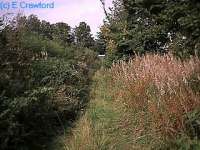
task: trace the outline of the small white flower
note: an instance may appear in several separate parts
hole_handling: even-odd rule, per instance
[[[141,20],[140,16],[137,20],[139,22]]]
[[[185,36],[183,36],[182,39],[185,40],[188,38]]]

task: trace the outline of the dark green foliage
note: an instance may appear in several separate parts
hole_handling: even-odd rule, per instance
[[[1,124],[2,128],[1,133],[1,139],[2,149],[6,148],[8,145],[12,145],[13,147],[26,146],[26,143],[29,144],[29,139],[38,138],[43,136],[45,137],[46,132],[50,132],[52,134],[56,130],[53,128],[55,125],[60,126],[59,121],[57,117],[57,114],[63,119],[67,117],[62,117],[70,113],[74,113],[74,116],[78,110],[83,107],[87,99],[87,89],[88,81],[87,74],[84,75],[82,70],[77,66],[76,70],[73,66],[72,66],[63,60],[52,59],[47,61],[40,61],[36,62],[31,65],[30,80],[22,80],[20,84],[25,85],[19,92],[19,87],[12,83],[9,84],[11,88],[3,90],[6,92],[1,93]],[[14,92],[16,96],[11,97],[10,94],[14,95]]]
[[[54,40],[45,39],[41,36],[37,34],[30,33],[26,33],[22,38],[22,45],[21,43],[22,48],[27,50],[29,51],[33,51],[34,53],[47,52],[49,56],[65,56],[65,47],[63,46],[58,42],[57,42]]]
[[[156,147],[154,148],[164,150],[168,149],[181,150],[199,150],[200,148],[200,144],[199,140],[200,136],[200,114],[199,109],[196,109],[192,111],[187,113],[185,116],[185,123],[184,121],[185,127],[185,133],[180,133],[176,138],[172,140],[170,139],[166,139],[163,144],[159,145]]]
[[[42,88],[38,88],[31,91],[28,91],[25,93],[13,98],[4,96],[3,94],[1,97],[1,124],[0,122],[1,130],[0,139],[1,145],[1,149],[14,149],[18,148],[21,149],[25,149],[29,146],[32,147],[30,146],[36,145],[37,140],[32,140],[32,139],[44,137],[45,133],[50,127],[51,126],[50,121],[56,121],[54,112],[50,98],[51,93],[51,89]]]
[[[194,74],[190,77],[188,81],[189,83],[189,85],[193,91],[197,94],[200,94],[200,81],[199,74],[197,73],[195,74]]]
[[[0,30],[0,107],[0,149],[4,150],[9,149],[45,149],[45,142],[53,135],[61,133],[63,129],[61,129],[64,123],[69,122],[76,118],[82,108],[86,106],[89,95],[89,88],[91,77],[98,65],[95,52],[86,48],[80,48],[77,46],[69,46],[70,41],[69,40],[68,34],[70,27],[62,23],[57,24],[53,27],[47,22],[41,22],[33,15],[27,18],[19,16],[10,24]],[[51,32],[53,28],[57,30]]]
[[[42,20],[40,25],[41,31],[40,29],[40,34],[44,37],[51,40],[53,39],[53,33],[54,32],[53,28],[54,30],[53,26],[54,25],[52,25],[48,22],[44,20]]]
[[[1,125],[1,132],[0,136],[1,142],[1,149],[6,149],[9,145],[14,146],[10,148],[17,148],[29,146],[35,146],[37,141],[32,139],[40,139],[40,137],[45,137],[47,133],[51,135],[55,132],[54,126],[60,126],[57,114],[63,119],[68,116],[69,113],[74,115],[70,117],[73,118],[79,109],[85,106],[87,98],[89,80],[86,68],[82,68],[75,64],[71,64],[64,60],[60,59],[49,59],[47,60],[35,61],[26,67],[20,66],[17,61],[15,66],[2,66],[0,83],[1,93],[0,101],[1,119],[0,127]]]
[[[74,39],[73,35],[71,33],[71,27],[65,23],[61,22],[57,23],[51,26],[53,26],[53,38],[61,41],[62,45],[71,45],[69,44],[73,43]]]
[[[198,138],[199,140],[200,136],[200,114],[199,109],[196,109],[189,113],[187,113],[186,118],[185,124],[186,126],[186,131],[189,137],[194,138]]]
[[[90,32],[91,32],[90,26],[89,26],[84,22],[80,22],[79,26],[76,27],[74,32],[75,36],[75,41],[77,44],[78,45],[82,47],[85,47],[90,48],[94,46],[94,40]]]
[[[63,22],[60,22],[55,24],[51,24],[48,22],[44,20],[40,21],[38,17],[34,15],[30,15],[29,17],[18,15],[16,18],[15,23],[16,23],[18,27],[23,27],[26,32],[33,34],[33,33],[44,38],[45,39],[51,40],[58,41],[64,46],[71,45],[73,42],[74,44],[74,38],[71,29],[71,27],[67,24]]]
[[[106,36],[107,44],[108,45],[111,39],[115,44],[115,51],[112,55],[120,55],[120,57],[128,57],[136,55],[134,54],[157,53],[165,53],[170,52],[181,58],[187,58],[191,55],[195,55],[199,56],[200,52],[200,3],[197,1],[183,0],[185,1],[179,0],[176,1],[172,0],[114,0],[114,5],[105,25],[107,29],[107,34],[104,30],[103,34]],[[109,48],[107,48],[107,53],[109,53]]]
[[[35,15],[30,15],[27,19],[26,21],[25,18],[23,22],[20,22],[28,28],[28,30],[29,30],[33,32],[35,32],[39,33],[40,31],[40,27],[41,23],[37,16]],[[21,20],[23,18],[20,17],[19,19]]]

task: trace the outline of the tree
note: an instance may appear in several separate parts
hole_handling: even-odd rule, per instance
[[[30,31],[40,33],[40,29],[41,23],[37,16],[35,15],[30,15],[29,17],[28,15],[27,21],[26,25],[27,23],[27,27]]]
[[[109,15],[109,19],[105,22],[104,27],[105,29],[103,34],[106,36],[107,44],[115,45],[115,50],[114,55],[120,56],[119,58],[132,56],[136,54],[144,54],[148,52],[155,53],[166,53],[170,50],[176,55],[180,57],[187,57],[194,54],[200,55],[200,17],[199,12],[200,3],[195,0],[192,1],[188,0],[176,0],[178,1],[170,0],[115,0],[114,5]],[[107,47],[108,54],[110,51]]]
[[[82,47],[85,47],[90,48],[94,46],[94,40],[92,36],[90,26],[88,25],[84,22],[80,22],[79,26],[75,27],[74,32],[75,36],[75,40],[76,44]]]
[[[72,35],[71,32],[71,27],[67,24],[62,22],[58,22],[60,23],[53,24],[53,38],[56,39],[60,40],[61,41],[63,45],[65,45],[73,43],[73,39],[74,40]]]
[[[113,1],[113,7],[109,9],[111,10],[109,14],[109,15],[104,22],[104,24],[101,28],[101,32],[105,39],[106,43],[106,50],[107,56],[109,56],[112,58],[108,59],[111,61],[110,64],[112,64],[112,62],[113,61],[122,57],[126,54],[129,55],[132,51],[131,49],[126,46],[128,44],[129,40],[128,41],[127,22],[127,13],[124,7],[123,2],[122,0],[117,0]]]
[[[40,30],[41,34],[45,37],[51,40],[53,39],[53,26],[48,22],[44,20],[41,21]]]

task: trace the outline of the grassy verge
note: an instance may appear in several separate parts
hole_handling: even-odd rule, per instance
[[[184,62],[176,59],[172,56],[148,55],[142,58],[136,58],[127,63],[128,62],[120,62],[117,64],[113,65],[111,69],[98,71],[94,77],[93,85],[91,93],[91,100],[87,110],[81,118],[76,124],[69,137],[64,137],[64,146],[61,148],[68,150],[121,150],[162,149],[198,150],[200,147],[199,141],[200,137],[200,126],[199,122],[200,118],[200,112],[199,85],[200,81],[199,74],[199,60],[195,58]]]
[[[132,115],[126,113],[126,109],[122,105],[118,105],[118,102],[114,101],[112,96],[109,94],[115,89],[111,89],[108,83],[110,83],[111,77],[103,71],[98,71],[94,77],[93,87],[91,93],[91,101],[89,106],[85,113],[76,124],[74,128],[70,133],[66,134],[67,136],[58,137],[54,143],[52,148],[58,150],[58,149],[73,150],[110,150],[133,149],[133,141],[134,143],[133,137],[134,137],[130,127],[132,126],[131,119],[127,119],[128,115]]]

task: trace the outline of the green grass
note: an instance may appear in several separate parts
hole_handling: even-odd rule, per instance
[[[114,101],[111,96],[110,91],[111,90],[107,85],[110,77],[101,73],[97,72],[94,78],[92,91],[91,92],[91,100],[89,105],[84,115],[80,117],[80,118],[76,123],[75,127],[72,129],[71,133],[66,134],[66,136],[61,136],[57,137],[52,145],[52,149],[57,150],[121,150],[138,149],[140,148],[133,147],[133,142],[135,142],[134,137],[132,122],[135,119],[127,118],[128,117],[134,117],[134,115],[126,113],[126,109],[119,106],[123,106],[118,104],[118,102]]]

